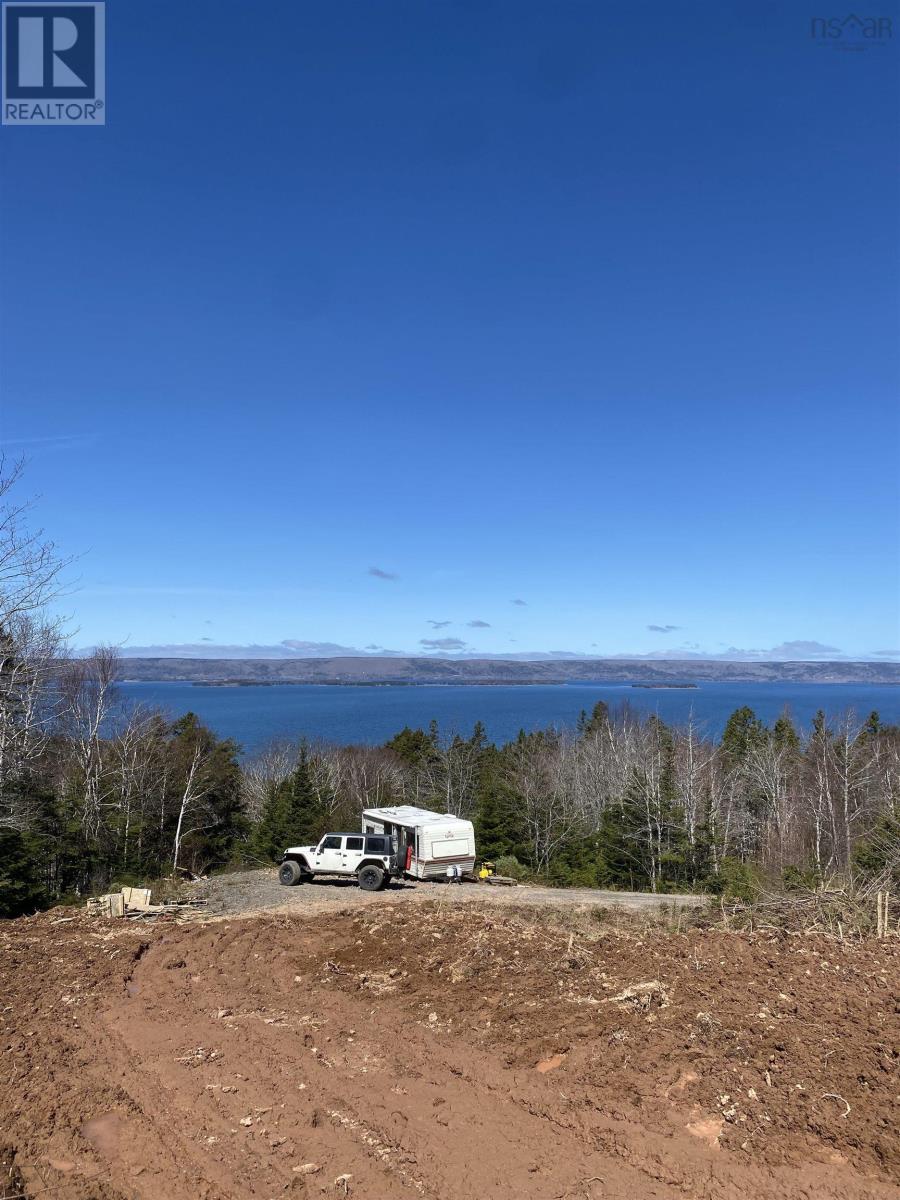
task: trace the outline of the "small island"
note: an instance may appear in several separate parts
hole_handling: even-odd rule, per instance
[[[657,690],[661,689],[665,690],[676,689],[695,689],[699,686],[695,683],[657,682],[644,682],[642,683],[633,683],[630,685],[634,688],[653,689]]]

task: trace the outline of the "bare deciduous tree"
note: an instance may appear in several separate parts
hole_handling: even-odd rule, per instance
[[[36,766],[46,749],[58,715],[59,701],[56,677],[60,655],[61,640],[57,623],[42,620],[39,614],[18,612],[0,630],[0,826],[24,830],[33,818],[31,799],[24,785],[31,770]]]
[[[100,832],[106,800],[104,761],[101,742],[105,724],[110,715],[115,696],[114,691],[118,670],[118,654],[115,647],[97,647],[92,655],[67,661],[60,675],[60,689],[63,700],[63,717],[80,773],[82,827],[89,836],[96,838]]]
[[[16,616],[42,611],[59,590],[60,574],[70,561],[59,556],[54,544],[46,538],[41,530],[29,530],[24,519],[31,506],[29,501],[14,502],[10,494],[20,481],[24,468],[24,460],[10,462],[0,453],[0,629],[6,629]]]

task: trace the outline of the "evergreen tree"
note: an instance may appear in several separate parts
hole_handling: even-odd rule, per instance
[[[428,733],[421,729],[414,730],[407,726],[385,744],[385,748],[396,754],[401,760],[414,767],[420,767],[437,761],[437,728],[435,722],[432,722]]]
[[[772,732],[773,743],[777,749],[795,752],[800,749],[800,737],[786,708],[775,722]]]
[[[740,765],[746,760],[752,750],[765,742],[767,735],[765,727],[750,707],[743,706],[732,713],[727,722],[721,740],[722,754],[729,766]]]
[[[881,815],[868,834],[855,848],[853,858],[853,866],[864,878],[872,880],[879,879],[892,888],[900,888],[900,815],[888,812]]]
[[[178,810],[178,799],[184,788],[192,760],[198,749],[202,757],[202,818],[195,817],[190,821],[191,831],[185,842],[184,854],[188,855],[195,870],[205,871],[212,867],[224,865],[233,855],[237,841],[246,834],[247,826],[242,807],[240,767],[237,758],[239,746],[231,739],[221,739],[200,722],[196,714],[189,712],[172,724],[167,756],[170,763],[171,797],[168,806],[172,825]]]
[[[599,699],[593,707],[590,717],[579,723],[579,731],[584,737],[600,732],[606,727],[609,717],[609,705],[605,702]],[[580,716],[585,717],[584,710]]]
[[[28,838],[16,830],[0,828],[0,918],[14,917],[34,911],[44,906],[46,895],[39,872],[39,849],[30,843]]]
[[[476,842],[481,857],[489,860],[506,855],[513,855],[523,862],[527,857],[527,837],[522,812],[521,800],[503,777],[501,767],[503,754],[492,746],[484,752],[478,790],[475,820]]]
[[[313,844],[326,832],[326,811],[313,786],[306,749],[302,749],[297,765],[289,777],[274,786],[252,838],[252,849],[258,857],[274,862],[279,861],[285,849],[290,845]]]
[[[866,734],[874,737],[878,735],[882,728],[880,714],[874,710],[868,716],[863,732]]]
[[[482,722],[478,719],[473,728],[473,732],[468,744],[476,751],[480,753],[486,750],[489,744],[486,729]]]

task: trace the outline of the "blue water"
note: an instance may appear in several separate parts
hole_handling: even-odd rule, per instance
[[[191,709],[218,735],[232,738],[251,754],[272,738],[304,738],[340,743],[382,744],[405,725],[422,728],[435,718],[443,731],[469,735],[475,722],[481,719],[491,739],[499,743],[515,737],[521,729],[532,730],[549,726],[574,727],[582,710],[589,711],[600,698],[613,707],[625,700],[636,710],[658,714],[665,722],[682,723],[691,715],[712,737],[720,734],[731,712],[747,704],[767,723],[773,722],[787,705],[796,723],[806,728],[820,707],[832,718],[852,709],[861,718],[876,709],[884,722],[900,723],[900,686],[883,685],[735,683],[704,683],[693,689],[639,689],[626,684],[579,684],[556,686],[525,686],[421,685],[398,687],[289,685],[237,687],[199,687],[186,683],[122,683],[120,690],[126,700],[161,709],[175,717]]]

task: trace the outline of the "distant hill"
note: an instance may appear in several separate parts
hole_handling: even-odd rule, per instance
[[[129,658],[121,663],[120,673],[122,680],[151,681],[338,684],[393,683],[544,684],[578,682],[787,682],[900,684],[900,663],[850,662],[738,662],[687,660],[570,659],[530,661],[366,656],[316,659],[245,659]]]

